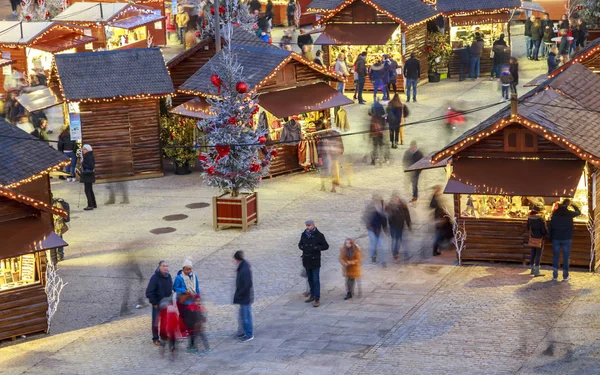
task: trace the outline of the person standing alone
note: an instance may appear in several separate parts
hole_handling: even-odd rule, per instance
[[[415,54],[411,52],[410,58],[406,62],[404,68],[404,75],[406,79],[406,84],[407,102],[410,102],[411,90],[412,90],[413,101],[416,102],[417,90],[417,85],[421,72],[420,62],[415,58]]]
[[[160,311],[159,306],[162,299],[171,297],[172,291],[172,286],[173,284],[171,276],[169,272],[167,262],[163,260],[159,262],[158,266],[151,278],[146,289],[146,295],[152,307],[152,340],[155,345],[160,345],[158,323],[157,319]]]
[[[305,268],[310,288],[310,297],[304,302],[314,302],[314,307],[320,307],[320,278],[319,274],[321,265],[321,252],[330,248],[323,234],[317,229],[313,220],[308,220],[305,222],[306,230],[302,232],[298,247],[302,252],[302,257],[303,267]]]
[[[409,150],[406,151],[404,155],[404,163],[405,169],[409,167],[415,163],[423,158],[423,153],[418,149],[416,141],[412,141]],[[412,191],[413,197],[411,203],[417,202],[418,196],[418,182],[421,170],[417,170],[412,173],[411,179],[412,185]]]
[[[540,214],[541,208],[537,206],[534,206],[527,221],[527,228],[529,232],[529,245],[531,245],[531,254],[530,259],[531,273],[534,277],[543,276],[540,272],[540,262],[543,246],[543,241],[547,234],[546,223]]]
[[[253,332],[253,327],[251,309],[251,305],[254,301],[254,295],[252,275],[250,264],[245,259],[244,252],[240,250],[235,252],[233,257],[234,261],[237,265],[236,288],[234,296],[233,303],[239,305],[238,332],[237,336],[243,343],[254,339]]]
[[[563,253],[563,281],[570,281],[569,272],[569,260],[574,227],[572,219],[582,214],[580,210],[577,206],[571,204],[570,199],[564,199],[553,214],[550,221],[549,228],[549,238],[552,243],[553,249],[553,281],[558,281],[558,274],[560,251],[562,247]],[[574,210],[569,210],[570,206]]]
[[[354,288],[356,279],[361,277],[361,271],[360,267],[361,259],[361,252],[359,247],[355,243],[353,239],[347,238],[340,250],[339,260],[342,266],[342,272],[346,279],[346,290],[347,292],[344,300],[351,299],[354,294]]]
[[[367,52],[363,51],[357,58],[355,64],[355,71],[357,75],[358,92],[357,92],[359,104],[366,104],[366,102],[363,98],[362,94],[364,89],[365,82],[367,74],[366,60]]]
[[[95,160],[92,148],[89,144],[85,144],[82,148],[82,159],[80,177],[80,182],[84,184],[84,189],[87,200],[87,205],[84,209],[85,211],[89,211],[97,208],[97,205],[93,188],[93,184],[95,181]]]

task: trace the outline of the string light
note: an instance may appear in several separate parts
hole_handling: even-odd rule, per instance
[[[66,160],[52,167],[50,167],[36,174],[19,181],[6,185],[0,185],[0,188],[4,188],[9,189],[15,188],[31,182],[43,177],[49,174],[50,172],[58,170],[66,166],[71,164],[71,160]]]
[[[596,42],[599,44],[580,56],[576,56],[574,59],[570,60],[559,68],[550,74],[548,78],[552,78],[559,74],[574,63],[580,63],[584,65],[592,61],[597,57],[600,57],[600,43]],[[598,54],[598,56],[594,55]]]
[[[519,7],[514,7],[512,8],[499,8],[491,10],[483,10],[461,11],[441,11],[442,14],[447,17],[461,17],[472,16],[487,15],[491,15],[503,13],[509,14],[509,12],[519,9]]]
[[[67,211],[58,208],[43,202],[39,200],[34,199],[28,196],[21,194],[9,189],[0,186],[0,195],[8,198],[28,205],[38,209],[58,215],[62,217],[67,217]]]

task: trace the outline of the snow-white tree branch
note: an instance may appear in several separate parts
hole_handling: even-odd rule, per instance
[[[48,301],[47,319],[48,325],[48,332],[50,329],[52,319],[58,308],[60,300],[60,295],[63,288],[69,283],[65,283],[59,275],[51,256],[50,251],[46,251],[46,258],[47,262],[46,271],[46,281],[45,290]]]
[[[467,234],[465,224],[465,222],[459,223],[458,218],[451,214],[447,207],[444,206],[443,209],[445,213],[445,217],[449,219],[452,226],[453,236],[452,243],[454,244],[457,254],[458,260],[458,264],[462,266],[462,252],[466,247],[465,241],[466,243]]]

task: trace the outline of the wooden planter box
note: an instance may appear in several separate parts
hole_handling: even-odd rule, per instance
[[[243,231],[247,231],[249,225],[253,224],[258,225],[258,205],[257,192],[252,193],[242,193],[237,197],[231,197],[228,193],[213,197],[213,228],[216,230],[220,228],[231,227],[240,227]]]

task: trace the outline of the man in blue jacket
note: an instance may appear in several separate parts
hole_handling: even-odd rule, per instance
[[[244,258],[244,252],[240,250],[235,252],[233,257],[234,261],[237,265],[236,288],[234,296],[233,303],[240,305],[239,311],[238,328],[238,337],[243,343],[251,340],[254,338],[253,333],[251,306],[254,300],[254,294],[251,268],[249,263]]]
[[[549,238],[552,243],[553,251],[553,281],[558,281],[558,273],[559,261],[561,246],[563,251],[563,281],[570,281],[569,272],[569,260],[574,227],[572,219],[582,214],[580,209],[571,203],[570,199],[564,199],[553,214],[550,221],[549,228]],[[569,210],[570,206],[574,210]]]
[[[159,334],[157,323],[157,318],[159,314],[159,303],[164,298],[170,297],[172,294],[173,281],[169,272],[167,262],[163,260],[159,262],[158,266],[151,278],[146,289],[146,295],[152,307],[152,340],[155,345],[160,345]]]

